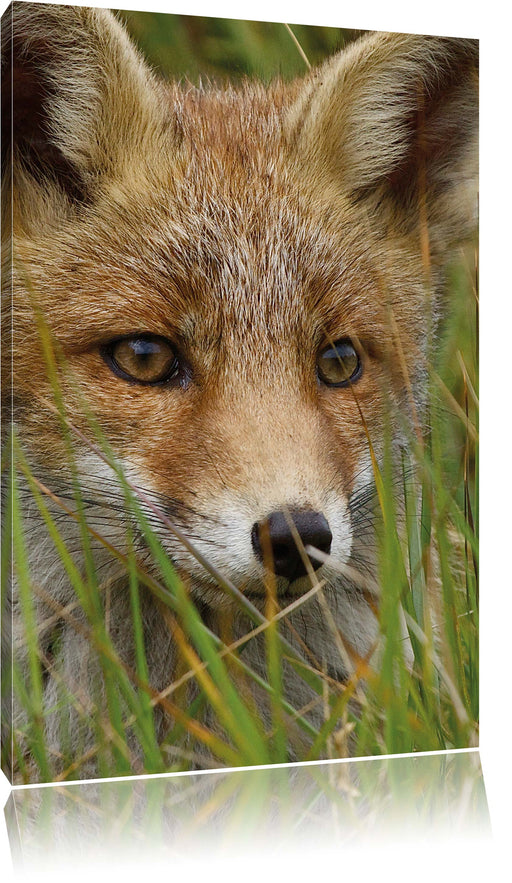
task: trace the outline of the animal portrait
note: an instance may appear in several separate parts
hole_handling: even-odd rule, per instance
[[[143,46],[144,17],[85,7],[14,2],[4,15],[2,34],[3,539],[3,768],[15,782],[49,781],[406,752],[475,745],[478,737],[477,275],[478,41],[467,38],[374,32],[337,34],[316,60],[308,61],[322,35],[277,24],[268,33],[294,60],[293,76],[277,66],[270,76],[207,67],[168,75]],[[168,17],[197,43],[210,21]]]

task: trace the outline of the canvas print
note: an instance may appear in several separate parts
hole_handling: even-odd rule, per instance
[[[478,739],[477,213],[478,41],[464,38],[373,32],[15,2],[2,18],[3,329],[2,765],[12,782],[30,783],[366,756],[475,746]]]

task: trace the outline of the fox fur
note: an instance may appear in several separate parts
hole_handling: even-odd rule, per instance
[[[439,310],[445,268],[455,244],[473,231],[476,215],[477,43],[471,40],[383,33],[367,34],[298,81],[201,87],[160,81],[144,62],[115,16],[105,10],[14,2],[4,19],[3,82],[14,101],[4,100],[4,230],[12,234],[14,262],[6,239],[3,278],[7,316],[12,302],[12,339],[5,348],[5,401],[34,474],[55,496],[72,500],[68,457],[41,346],[34,300],[65,363],[63,394],[66,412],[79,433],[73,439],[89,525],[121,549],[126,542],[123,491],[111,470],[84,440],[92,434],[81,400],[95,417],[129,480],[177,526],[193,550],[156,519],[158,537],[212,630],[230,607],[224,590],[196,557],[194,549],[261,608],[265,598],[264,569],[251,544],[251,529],[273,513],[294,510],[321,513],[333,534],[328,557],[317,573],[324,590],[289,616],[298,647],[304,645],[330,677],[343,682],[357,661],[370,656],[379,633],[372,514],[375,491],[373,457],[383,458],[384,426],[391,420],[395,450],[407,444],[406,423],[422,417],[429,338]],[[84,624],[69,578],[33,502],[25,494],[25,540],[33,579],[40,648],[51,670],[45,681],[48,741],[58,758],[59,728],[53,710],[62,681],[77,699],[69,708],[70,743],[83,753],[94,739],[85,712],[95,704],[90,686],[99,665],[84,629],[72,628],[63,610]],[[156,335],[175,346],[185,367],[176,384],[143,385],[116,375],[100,353],[111,340],[141,333]],[[126,665],[135,666],[127,576],[105,548],[93,542],[98,572],[109,586],[109,630]],[[162,610],[149,593],[141,596],[150,684],[156,691],[165,690],[176,676],[176,647]],[[361,377],[342,389],[320,383],[316,367],[319,351],[342,338],[352,340],[362,363]],[[311,700],[304,683],[290,671],[285,676],[286,696],[297,709]],[[82,573],[79,527],[62,517],[57,522]],[[309,575],[290,582],[278,575],[276,592],[289,600],[312,588]],[[254,640],[244,651],[250,666],[265,674],[265,649]],[[24,656],[14,587],[13,637],[20,659]],[[231,634],[238,637],[249,626],[235,614]],[[172,724],[162,711],[160,737]]]

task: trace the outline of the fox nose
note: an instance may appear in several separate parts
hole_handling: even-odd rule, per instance
[[[253,525],[251,536],[253,549],[257,558],[263,563],[267,554],[265,543],[268,542],[272,553],[274,574],[282,576],[292,581],[306,574],[307,570],[303,559],[304,551],[297,542],[289,522],[291,518],[303,546],[310,545],[329,555],[332,541],[332,534],[327,521],[322,513],[306,510],[289,511],[289,519],[280,511],[273,512],[265,519]],[[321,562],[306,555],[314,571],[321,567]]]

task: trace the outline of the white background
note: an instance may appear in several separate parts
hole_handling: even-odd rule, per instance
[[[139,2],[120,0],[119,7],[157,11],[373,29],[475,37],[480,38],[481,74],[481,421],[481,754],[494,838],[488,846],[467,842],[466,846],[428,843],[387,850],[382,844],[352,853],[326,853],[318,867],[318,855],[306,858],[275,857],[267,868],[264,859],[205,865],[200,873],[209,879],[258,879],[264,874],[274,880],[288,875],[303,881],[327,872],[341,881],[349,875],[359,880],[431,880],[490,881],[507,879],[511,871],[510,844],[512,837],[512,784],[509,741],[512,733],[510,662],[512,584],[510,558],[512,543],[510,508],[511,480],[511,378],[509,354],[512,350],[511,325],[512,287],[510,225],[510,109],[512,41],[505,4],[493,0],[479,4],[456,0],[431,0],[426,3],[364,0],[344,4],[325,0],[210,0],[182,0]],[[4,825],[0,817],[0,857],[4,880],[12,880],[10,852]],[[98,867],[92,873],[99,880],[112,878],[116,868]],[[5,804],[10,790],[5,778],[0,779],[0,808]],[[91,869],[77,867],[71,875],[90,879]],[[124,868],[120,876],[131,879],[140,874]],[[161,877],[165,869],[147,869],[147,875]],[[69,879],[57,873],[47,875],[50,880]],[[177,868],[168,867],[169,878]]]

